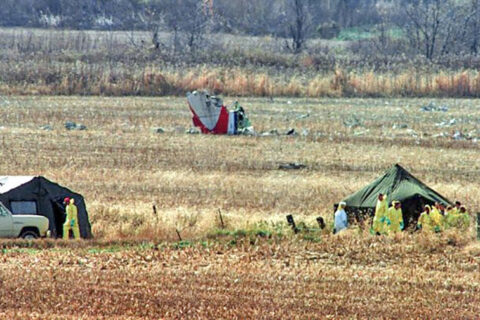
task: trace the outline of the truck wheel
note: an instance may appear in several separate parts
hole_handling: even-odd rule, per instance
[[[20,236],[20,237],[26,240],[33,240],[38,238],[39,236],[37,232],[29,230],[25,231],[24,230]]]

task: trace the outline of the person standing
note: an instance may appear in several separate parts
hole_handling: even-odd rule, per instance
[[[442,231],[444,226],[444,217],[441,212],[441,206],[437,201],[432,209],[430,214],[432,225],[433,230],[437,233]]]
[[[378,198],[375,210],[375,215],[373,221],[373,231],[378,235],[383,234],[384,232],[385,216],[388,208],[387,197],[384,195],[380,193],[378,196]]]
[[[458,225],[459,229],[463,230],[467,230],[469,228],[470,224],[470,216],[466,209],[466,207],[462,205],[459,210],[459,215],[458,219],[459,219]]]
[[[458,226],[458,221],[459,213],[456,208],[450,205],[448,206],[447,206],[444,218],[444,228],[447,229],[453,228]]]
[[[432,231],[432,225],[430,213],[430,206],[428,205],[427,204],[424,208],[424,212],[422,212],[418,220],[417,227],[417,228],[423,230],[421,231],[425,231],[429,232]]]
[[[403,230],[404,226],[402,209],[401,208],[401,202],[397,201],[393,201],[392,203],[392,207],[390,207],[387,211],[385,220],[387,225],[386,224],[387,233],[390,234],[394,234]]]
[[[78,211],[76,206],[74,203],[74,198],[70,198],[72,199],[69,199],[68,204],[66,207],[66,220],[63,226],[63,239],[69,239],[69,231],[72,230],[74,235],[74,239],[79,239],[80,235],[78,223]]]
[[[459,201],[455,201],[455,205],[454,209],[456,214],[459,214],[460,213],[460,209],[462,206],[461,202]]]
[[[344,202],[340,202],[337,211],[335,212],[334,223],[334,233],[338,233],[343,230],[347,228],[348,224],[347,217],[347,215],[345,211],[346,203]]]

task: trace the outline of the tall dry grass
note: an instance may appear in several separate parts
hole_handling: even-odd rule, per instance
[[[212,67],[189,68],[177,70],[167,67],[163,68],[159,66],[139,68],[124,65],[108,66],[79,62],[72,64],[64,64],[40,66],[26,63],[10,64],[0,62],[3,72],[0,84],[0,93],[6,95],[27,95],[31,94],[52,95],[89,95],[122,96],[132,95],[151,96],[181,95],[199,88],[204,88],[216,93],[234,96],[281,97],[372,97],[480,97],[480,73],[476,71],[425,73],[408,70],[401,73],[348,72],[339,69],[332,73],[310,73],[305,76],[295,71],[287,75],[271,73],[264,71],[250,71],[244,68]]]
[[[347,52],[337,56],[293,55],[281,51],[266,40],[263,44],[261,40],[219,35],[207,44],[205,50],[193,56],[180,53],[174,54],[168,50],[154,50],[148,47],[148,34],[143,32],[132,33],[126,32],[64,31],[17,29],[0,29],[0,70],[0,93],[7,95],[59,95],[152,96],[183,95],[188,91],[204,88],[226,95],[268,97],[279,96],[302,97],[480,97],[480,75],[476,68],[449,68],[438,65],[425,66],[423,61],[391,62],[386,69],[376,65],[362,64],[359,58]],[[162,41],[168,41],[168,34],[160,34]]]

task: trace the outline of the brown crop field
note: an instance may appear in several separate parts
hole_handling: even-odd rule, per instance
[[[392,239],[345,234],[335,237],[327,236],[320,244],[295,238],[285,241],[259,240],[255,243],[241,242],[234,246],[218,244],[207,244],[177,249],[167,246],[124,248],[108,247],[37,249],[4,249],[1,255],[0,270],[0,319],[264,319],[463,319],[477,319],[480,311],[480,246],[467,244],[454,236],[449,236],[450,244],[453,239],[460,240],[456,245],[448,244],[447,237],[431,238],[420,236],[402,236]]]
[[[3,175],[43,175],[84,195],[86,200],[95,239],[86,241],[0,242],[0,318],[9,319],[246,319],[310,319],[317,318],[348,319],[449,318],[477,319],[480,313],[480,248],[474,239],[474,225],[463,235],[451,233],[430,236],[406,233],[393,238],[375,237],[356,227],[339,237],[328,232],[293,235],[284,222],[286,214],[292,213],[297,220],[313,226],[317,216],[324,216],[330,226],[333,204],[373,180],[396,162],[449,199],[463,201],[472,214],[480,211],[480,109],[476,100],[240,98],[258,135],[236,137],[186,134],[191,125],[190,114],[184,98],[24,96],[2,96],[0,100],[0,167]],[[68,131],[63,126],[67,120],[87,125],[85,131]],[[307,167],[301,170],[279,170],[279,164],[300,162]],[[219,211],[224,219],[225,230],[220,230]],[[283,134],[292,127],[298,134],[290,136]],[[152,128],[163,128],[164,133],[155,133]],[[178,243],[177,228],[184,241]],[[153,214],[152,205],[157,206],[157,215]],[[52,131],[40,128],[50,124]],[[235,99],[226,97],[227,105]]]

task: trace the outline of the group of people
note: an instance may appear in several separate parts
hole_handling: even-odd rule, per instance
[[[454,206],[450,206],[446,207],[442,204],[436,202],[433,207],[426,205],[418,220],[417,229],[427,232],[440,232],[449,228],[468,229],[470,222],[470,217],[465,207],[457,200]],[[384,234],[389,235],[401,232],[405,227],[402,210],[402,206],[400,201],[392,201],[392,205],[388,207],[387,195],[379,194],[376,205],[372,228],[372,232],[378,235]],[[334,232],[337,233],[347,228],[348,224],[347,214],[345,213],[346,202],[340,202],[334,218]]]
[[[417,228],[425,231],[438,232],[451,228],[456,228],[462,230],[466,230],[470,224],[470,216],[465,207],[459,201],[455,201],[455,206],[448,205],[445,209],[444,205],[437,203],[432,207],[428,205],[424,206],[424,210],[418,219]]]
[[[372,229],[375,234],[394,234],[403,230],[405,225],[404,224],[401,201],[393,201],[392,206],[388,209],[388,203],[386,195],[382,194],[379,194],[375,210],[375,215],[373,221]]]

